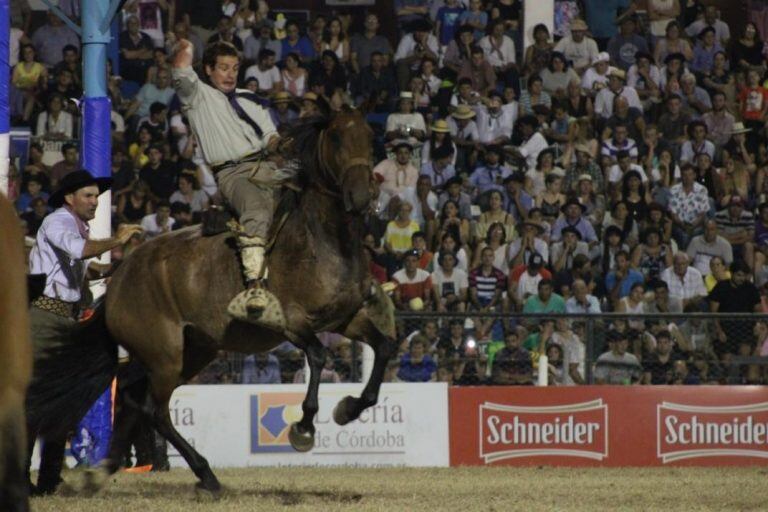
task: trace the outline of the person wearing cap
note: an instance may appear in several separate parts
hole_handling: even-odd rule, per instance
[[[381,190],[387,193],[391,196],[402,194],[407,187],[415,187],[419,174],[418,170],[411,161],[412,151],[412,147],[410,143],[406,141],[398,141],[393,149],[394,153],[394,159],[386,159],[375,166],[372,173],[381,175],[383,180],[380,186]]]
[[[442,192],[448,181],[456,175],[456,171],[452,162],[455,158],[455,154],[451,145],[445,144],[436,148],[430,152],[431,161],[422,164],[420,172],[421,176],[426,176],[430,179],[431,187],[438,193]]]
[[[406,90],[410,77],[411,72],[417,70],[422,59],[426,57],[430,57],[436,60],[439,53],[439,43],[437,37],[431,33],[432,25],[426,18],[421,18],[410,23],[408,27],[409,31],[399,41],[394,57],[397,73],[398,83],[400,90]],[[405,2],[422,1],[420,0],[400,0]]]
[[[78,305],[82,298],[82,291],[87,278],[101,278],[109,270],[109,266],[87,261],[124,244],[142,229],[138,226],[124,224],[119,227],[116,236],[101,240],[90,239],[88,222],[94,219],[100,193],[108,189],[111,183],[111,178],[94,178],[87,170],[79,170],[65,176],[49,199],[49,205],[55,210],[44,219],[36,235],[36,243],[29,255],[30,274],[44,275],[45,285],[41,296],[32,301],[29,312],[36,374],[43,369],[46,361],[71,343],[69,333],[77,327]],[[64,439],[49,439],[43,453],[36,491],[45,494],[53,492],[59,483],[64,451]],[[38,432],[30,432],[30,439],[34,439]]]
[[[420,299],[424,310],[430,310],[432,301],[433,291],[433,285],[430,273],[418,267],[419,259],[419,253],[415,250],[409,250],[404,253],[403,258],[403,268],[399,270],[392,275],[392,279],[397,285],[393,297],[395,305],[399,310],[411,310],[414,304],[413,299]]]
[[[584,216],[586,211],[586,207],[580,203],[577,198],[571,196],[561,208],[562,214],[555,222],[552,228],[551,241],[561,241],[563,230],[569,227],[577,230],[581,235],[580,239],[589,245],[590,248],[598,244],[598,239],[593,226]]]
[[[592,62],[599,52],[598,47],[594,39],[586,36],[589,28],[584,20],[576,18],[571,21],[570,34],[562,38],[556,45],[554,50],[563,53],[567,60],[571,62],[575,70],[580,74],[593,63]]]
[[[679,161],[681,164],[687,162],[693,162],[697,156],[703,153],[709,155],[711,160],[714,160],[715,154],[715,147],[714,143],[707,139],[708,134],[707,129],[707,125],[701,120],[693,120],[687,127],[689,138],[682,146]]]
[[[274,124],[278,129],[282,126],[287,125],[298,118],[298,114],[295,110],[291,108],[292,99],[290,93],[281,90],[274,95],[271,101],[270,115]]]
[[[615,330],[609,330],[607,337],[609,350],[599,356],[595,365],[594,373],[595,383],[602,385],[620,385],[639,384],[643,374],[643,368],[635,355],[627,352],[629,341],[626,333]]]
[[[704,114],[701,119],[706,125],[710,140],[717,146],[721,147],[728,143],[734,128],[735,120],[734,116],[728,111],[726,94],[721,91],[715,91],[711,93],[712,110]]]
[[[276,65],[277,58],[275,52],[267,48],[265,48],[259,51],[256,63],[247,68],[244,75],[246,79],[252,77],[256,78],[258,82],[259,91],[268,95],[279,92],[283,90],[283,84],[280,72]]]
[[[390,114],[387,118],[385,129],[385,139],[390,142],[396,140],[408,140],[412,144],[418,143],[426,138],[426,126],[422,114],[414,111],[413,93],[410,91],[402,91],[399,98],[397,111]]]
[[[647,54],[650,50],[646,38],[637,33],[637,15],[629,10],[616,22],[619,24],[619,32],[614,35],[608,43],[607,50],[614,64],[626,71],[636,64],[638,54]],[[649,60],[652,60],[649,54]]]
[[[734,259],[742,259],[751,267],[755,267],[755,217],[751,210],[745,207],[745,199],[737,195],[732,195],[729,200],[728,207],[716,213],[714,219],[716,221],[718,230],[722,237],[729,242],[733,249]]]
[[[504,210],[514,217],[516,223],[520,223],[527,218],[529,210],[535,206],[535,199],[524,189],[525,179],[525,173],[516,170],[503,180],[504,190]]]
[[[710,273],[710,262],[712,258],[716,256],[721,258],[724,263],[729,266],[734,259],[734,249],[729,241],[718,233],[719,229],[716,219],[707,219],[704,224],[704,232],[700,235],[694,236],[687,248],[686,252],[693,267],[699,271],[703,277]],[[736,196],[737,200],[733,202],[734,210],[737,207],[741,208],[741,199]],[[738,259],[742,259],[740,254]]]
[[[582,240],[582,236],[580,231],[574,227],[567,226],[561,230],[561,240],[552,244],[550,253],[551,263],[554,272],[560,272],[564,270],[571,270],[574,258],[581,253],[585,256],[589,256],[590,248],[587,242]]]
[[[503,109],[504,101],[502,94],[496,91],[492,91],[488,95],[487,99],[483,99],[484,104],[478,106],[475,110],[480,142],[485,145],[503,145],[508,143],[512,135],[512,130],[517,118],[517,112],[510,109]]]
[[[272,38],[272,26],[267,20],[263,20],[251,29],[249,35],[243,40],[244,56],[248,61],[256,61],[261,50],[268,49],[274,52],[277,61],[282,61],[286,56],[282,55],[282,43]]]
[[[600,52],[594,59],[591,67],[586,70],[582,78],[581,85],[586,94],[593,96],[602,89],[607,86],[609,78],[608,75],[611,69],[610,62],[610,55],[606,52]]]
[[[232,314],[238,319],[277,329],[282,329],[279,299],[266,289],[264,278],[266,271],[265,249],[274,209],[274,187],[292,175],[292,170],[279,168],[275,154],[281,152],[281,139],[268,111],[259,104],[260,100],[251,93],[236,89],[240,55],[235,47],[223,41],[208,46],[203,59],[204,71],[209,83],[202,82],[192,67],[193,48],[189,41],[181,39],[176,46],[173,59],[174,86],[206,162],[211,166],[220,192],[238,214],[242,230],[237,237],[244,274],[248,286],[233,299]],[[285,42],[293,36],[290,28]],[[273,313],[264,316],[265,311]]]
[[[642,105],[638,93],[633,87],[626,85],[626,72],[618,68],[611,68],[609,72],[608,86],[600,90],[595,97],[595,114],[605,119],[610,118],[613,113],[614,102],[617,97],[622,97],[626,99],[630,108],[636,108],[642,111]]]

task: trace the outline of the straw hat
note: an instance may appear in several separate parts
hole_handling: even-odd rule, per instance
[[[585,21],[577,18],[577,19],[572,20],[570,28],[571,31],[587,31],[588,27]]]
[[[272,103],[274,104],[281,103],[286,103],[291,101],[291,96],[288,92],[284,91],[281,91],[274,94],[272,99]]]
[[[592,155],[590,148],[585,144],[576,144],[573,149],[577,152],[585,153],[589,155],[589,156],[593,156]]]
[[[305,101],[317,102],[318,98],[317,94],[316,94],[312,92],[307,92],[303,95],[302,100]]]
[[[752,131],[752,129],[750,128],[746,128],[742,122],[735,122],[730,132],[732,135],[737,134],[747,133]]]
[[[458,105],[454,112],[453,111],[452,117],[459,119],[470,119],[475,117],[475,112],[467,105]]]
[[[580,174],[577,181],[579,182],[583,181],[587,181],[592,182],[593,180],[592,176],[589,174]]]
[[[618,68],[611,68],[611,69],[608,74],[609,77],[616,77],[620,79],[621,80],[625,80],[626,78],[626,73],[622,70]]]
[[[403,100],[404,99],[413,100],[413,93],[410,91],[402,91],[399,96],[399,99]]]
[[[432,124],[431,129],[432,131],[438,133],[446,133],[450,132],[448,123],[445,120],[441,119],[436,121]]]

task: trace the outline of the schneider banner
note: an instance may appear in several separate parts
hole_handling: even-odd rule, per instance
[[[573,466],[768,465],[768,386],[585,386],[540,388],[522,387],[453,387],[449,389],[451,465],[552,465]]]
[[[301,404],[305,395],[306,385],[197,385],[183,386],[176,390],[171,401],[171,417],[177,429],[214,467],[234,467],[296,465],[422,466],[448,466],[448,385],[441,383],[418,384],[383,384],[377,405],[365,411],[358,420],[340,428],[333,420],[332,412],[338,401],[347,395],[358,396],[363,386],[359,384],[321,384],[319,399],[320,410],[315,419],[316,432],[314,449],[306,453],[294,452],[287,436],[290,425],[301,418]],[[183,459],[171,450],[173,466],[185,466]]]

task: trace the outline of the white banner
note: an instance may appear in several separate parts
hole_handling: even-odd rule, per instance
[[[171,401],[171,416],[177,429],[214,467],[349,465],[374,467],[393,466],[449,466],[447,385],[443,383],[399,384],[383,384],[378,404],[364,412],[359,419],[341,428],[333,421],[332,412],[337,402],[347,395],[358,396],[363,386],[359,384],[321,384],[320,389],[320,410],[315,420],[315,447],[308,453],[294,452],[288,440],[288,431],[291,423],[301,418],[301,404],[305,395],[306,385],[205,385],[183,386],[176,390]],[[171,466],[186,467],[186,462],[170,447]]]

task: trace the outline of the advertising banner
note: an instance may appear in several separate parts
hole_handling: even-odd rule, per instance
[[[486,465],[490,464],[579,466],[768,465],[768,386],[585,386],[581,387],[452,387],[449,391],[451,465]]]
[[[419,384],[384,384],[377,405],[366,410],[359,419],[341,428],[333,421],[332,412],[338,401],[348,395],[358,396],[362,389],[360,384],[325,384],[320,386],[319,404],[320,410],[315,420],[316,431],[314,448],[308,453],[294,452],[288,439],[290,424],[301,419],[301,404],[305,395],[306,385],[215,385],[183,386],[176,390],[171,401],[171,417],[178,431],[215,467],[275,466],[286,465],[353,465],[371,467],[396,466],[448,466],[448,424],[447,385],[442,383]],[[187,466],[182,458],[171,449],[172,466]]]

